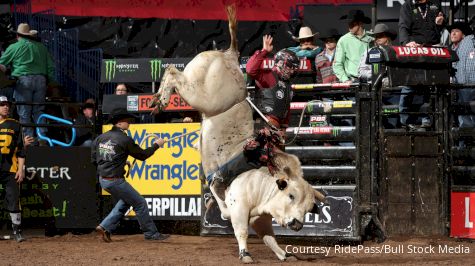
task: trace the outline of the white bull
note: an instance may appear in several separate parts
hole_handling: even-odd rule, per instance
[[[154,96],[160,108],[166,107],[174,90],[190,105],[202,114],[201,140],[200,149],[203,169],[206,176],[210,175],[242,152],[247,139],[252,137],[254,129],[251,108],[245,100],[247,93],[243,75],[239,67],[236,34],[236,25],[235,8],[227,7],[231,40],[231,47],[226,51],[208,51],[198,54],[186,67],[182,73],[172,66],[165,71],[158,93]],[[280,260],[285,260],[291,256],[280,248],[275,239],[272,227],[272,216],[279,225],[298,231],[302,228],[305,214],[315,207],[316,200],[323,201],[325,196],[312,188],[304,179],[300,163],[297,157],[283,153],[277,153],[274,160],[277,170],[273,177],[266,168],[251,170],[240,174],[225,191],[225,200],[220,199],[216,191],[211,190],[219,206],[223,216],[230,219],[239,245],[240,259],[247,264],[253,261],[247,249],[248,228],[249,223],[266,245],[270,247]]]

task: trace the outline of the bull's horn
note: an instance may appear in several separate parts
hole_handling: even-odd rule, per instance
[[[326,195],[324,195],[320,192],[318,190],[314,190],[314,195],[317,200],[325,204],[328,204],[328,202],[325,196]]]

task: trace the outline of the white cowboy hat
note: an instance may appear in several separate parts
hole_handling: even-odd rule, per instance
[[[299,35],[298,37],[294,37],[292,38],[296,41],[298,41],[302,39],[310,38],[318,34],[319,33],[312,33],[312,30],[308,27],[301,27],[299,31]]]
[[[16,33],[20,35],[29,36],[35,37],[36,36],[38,32],[35,30],[31,30],[29,25],[26,23],[22,23],[18,25]]]

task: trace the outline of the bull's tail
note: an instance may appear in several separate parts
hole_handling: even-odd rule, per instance
[[[229,50],[231,50],[237,52],[238,50],[238,43],[236,34],[237,32],[237,23],[236,10],[236,6],[237,5],[234,4],[226,6],[226,8],[229,25],[230,39],[231,41]]]

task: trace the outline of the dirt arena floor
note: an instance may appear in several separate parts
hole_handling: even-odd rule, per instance
[[[95,233],[80,235],[68,234],[62,236],[48,237],[27,235],[28,241],[19,244],[12,240],[0,240],[0,246],[1,254],[0,265],[232,265],[239,264],[237,253],[237,241],[232,237],[209,237],[174,235],[164,242],[144,241],[142,235],[113,235],[113,243],[104,243],[100,241]],[[313,265],[317,263],[321,265],[361,264],[384,265],[475,265],[475,242],[457,240],[444,237],[433,237],[431,238],[396,238],[380,244],[373,242],[364,242],[360,247],[357,242],[350,246],[346,244],[324,244],[320,242],[286,239],[278,239],[281,247],[300,252],[296,254],[299,260],[281,263],[274,255],[260,240],[252,237],[249,241],[249,250],[257,263],[264,265]]]

